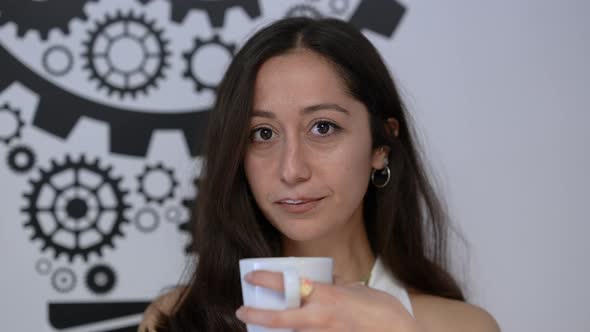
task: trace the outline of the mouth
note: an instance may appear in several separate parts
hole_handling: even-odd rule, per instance
[[[310,198],[288,199],[283,199],[279,201],[275,202],[281,209],[289,213],[298,214],[305,213],[310,211],[318,206],[325,197],[321,197],[319,198]]]

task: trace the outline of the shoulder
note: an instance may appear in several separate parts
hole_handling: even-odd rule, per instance
[[[485,310],[477,306],[463,302],[430,295],[410,293],[410,297],[415,318],[418,323],[428,332],[459,332],[463,331],[484,332],[499,332],[500,328],[495,319]]]
[[[182,295],[185,288],[181,287],[177,287],[156,298],[148,307],[144,312],[143,318],[138,330],[140,332],[155,332],[159,317],[163,315],[167,316],[171,314],[175,304],[176,304]]]

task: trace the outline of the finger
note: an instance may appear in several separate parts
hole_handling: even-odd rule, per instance
[[[325,319],[317,312],[304,307],[284,310],[269,310],[253,308],[253,307],[242,306],[236,313],[236,317],[245,323],[264,326],[270,328],[288,328],[293,329],[318,328],[325,325]]]
[[[283,275],[281,272],[277,272],[262,270],[258,270],[247,273],[244,278],[248,283],[255,285],[260,286],[274,290],[280,292],[284,291],[284,286]]]

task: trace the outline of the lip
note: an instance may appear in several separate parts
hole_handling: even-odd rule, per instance
[[[295,214],[299,214],[308,212],[318,206],[325,197],[318,198],[311,198],[287,199],[283,199],[275,202],[280,208],[289,213]],[[296,204],[290,204],[283,202],[288,200],[303,201],[302,203]]]

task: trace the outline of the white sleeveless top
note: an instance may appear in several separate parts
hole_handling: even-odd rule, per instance
[[[406,290],[401,283],[389,271],[379,258],[378,256],[371,271],[371,275],[368,283],[368,287],[383,291],[397,298],[404,306],[409,313],[413,316],[413,312],[409,296]]]

